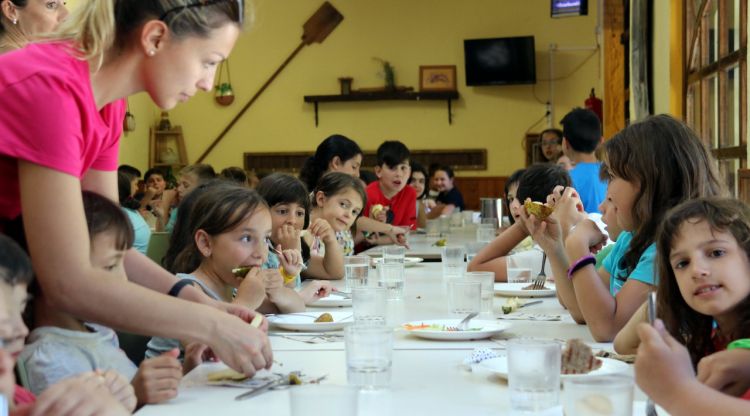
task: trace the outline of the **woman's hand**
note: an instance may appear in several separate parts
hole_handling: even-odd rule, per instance
[[[216,361],[216,357],[207,345],[198,343],[188,343],[184,348],[182,368],[182,374],[186,374],[204,362],[212,362]]]
[[[304,300],[305,304],[308,305],[328,296],[329,296],[333,289],[333,287],[328,281],[313,280],[306,285],[299,293],[300,297]]]
[[[311,236],[319,238],[327,245],[330,246],[337,243],[335,232],[328,222],[321,218],[317,218],[311,222],[310,226],[308,230]]]
[[[301,270],[301,264],[303,263],[301,251],[300,250],[292,249],[282,250],[280,243],[276,249],[282,253],[278,256],[280,264],[288,275],[298,275]]]
[[[284,249],[293,250],[301,250],[300,231],[290,224],[284,224],[273,231],[273,241]]]

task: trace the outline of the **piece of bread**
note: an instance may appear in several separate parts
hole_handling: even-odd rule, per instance
[[[370,211],[372,215],[373,216],[377,216],[380,212],[384,210],[384,206],[380,204],[376,204],[371,207]]]
[[[528,200],[524,203],[524,207],[528,215],[532,215],[536,216],[539,220],[543,220],[550,216],[554,209],[548,205],[533,201]]]
[[[587,374],[601,367],[602,361],[594,356],[591,348],[579,339],[572,339],[567,341],[566,345],[562,351],[561,366],[561,374]]]
[[[333,322],[334,320],[331,314],[329,313],[323,313],[317,318],[316,318],[314,322],[317,323]]]
[[[213,372],[208,374],[208,381],[214,382],[223,381],[240,381],[244,380],[249,377],[234,370],[228,368],[223,370]]]

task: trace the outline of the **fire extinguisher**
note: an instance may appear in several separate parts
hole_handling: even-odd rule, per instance
[[[586,108],[594,112],[598,117],[601,122],[603,119],[603,101],[596,97],[594,88],[592,88],[590,94],[589,98],[585,99],[585,108]]]

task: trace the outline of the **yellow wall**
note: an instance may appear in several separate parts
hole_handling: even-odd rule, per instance
[[[539,81],[537,86],[465,87],[463,65],[463,39],[471,38],[536,35],[538,80],[549,79],[547,45],[555,42],[560,48],[595,46],[596,2],[589,2],[589,16],[560,19],[549,18],[549,0],[475,0],[458,2],[451,0],[332,0],[346,18],[324,43],[305,48],[205,161],[219,169],[232,165],[241,165],[243,152],[292,151],[313,150],[322,139],[333,133],[340,133],[355,139],[365,149],[375,149],[383,139],[400,139],[414,149],[463,148],[488,148],[489,169],[480,175],[507,175],[524,164],[522,139],[526,130],[544,115],[545,107],[534,98],[534,89],[540,100],[547,100],[548,82]],[[194,162],[232,117],[299,43],[302,25],[323,1],[304,0],[255,0],[255,25],[243,34],[230,59],[233,85],[238,99],[229,107],[218,107],[211,94],[201,94],[170,112],[171,123],[184,127],[189,162]],[[303,103],[303,95],[337,93],[339,76],[353,76],[355,88],[383,85],[379,66],[372,57],[382,57],[395,65],[397,85],[418,86],[418,65],[456,64],[458,72],[460,100],[454,104],[454,125],[448,126],[445,102],[413,102],[341,103],[321,104],[319,128],[314,126],[312,105]],[[572,76],[555,82],[555,123],[574,106],[582,106],[591,88],[603,89],[598,56],[594,56]],[[142,94],[131,100],[131,108],[137,116],[138,130],[123,137],[121,161],[145,169],[148,155],[148,123],[157,121],[158,112]],[[556,52],[554,77],[566,76],[589,55],[588,51]],[[546,126],[542,121],[531,131],[539,131]]]

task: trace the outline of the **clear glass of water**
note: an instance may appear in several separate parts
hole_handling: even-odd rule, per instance
[[[379,274],[378,286],[387,289],[387,300],[399,300],[403,299],[404,283],[404,263],[379,263],[377,267]]]
[[[405,247],[396,245],[390,245],[382,247],[383,261],[385,263],[405,263],[405,255],[406,251]]]
[[[595,415],[628,416],[632,415],[634,387],[634,381],[631,376],[619,375],[614,375],[572,378],[566,379],[564,382],[563,402],[564,414],[571,415],[591,416]]]
[[[496,236],[495,233],[496,228],[490,225],[482,223],[478,225],[476,232],[476,238],[478,242],[484,243],[488,243],[494,240]]]
[[[351,291],[354,287],[367,286],[368,282],[368,277],[371,260],[369,256],[344,256],[345,280],[345,286],[347,291]]]
[[[561,360],[561,349],[560,344],[553,340],[547,340],[516,338],[509,341],[507,346],[508,356],[508,381],[511,410],[520,413],[525,412],[529,413],[543,411],[559,405]]]
[[[485,242],[471,242],[466,244],[466,254],[467,262],[471,262],[473,259],[477,254],[486,244]]]
[[[494,284],[495,276],[494,272],[466,272],[465,275],[466,280],[479,282],[481,287],[481,314],[490,315],[492,314],[492,308],[494,296]]]
[[[506,274],[508,283],[526,283],[531,281],[532,277],[532,270],[529,263],[525,257],[517,254],[518,255],[506,256]]]
[[[393,343],[393,329],[383,326],[371,326],[353,325],[345,328],[345,340],[348,384],[359,388],[374,389],[388,387],[390,383],[391,377]]]
[[[450,216],[450,227],[455,228],[459,228],[463,226],[464,224],[463,220],[463,216],[461,212],[453,212]]]
[[[440,231],[439,219],[428,219],[426,222],[426,236],[429,238],[435,238],[439,237]]]
[[[474,312],[479,313],[481,310],[481,282],[477,281],[472,281],[464,279],[454,279],[448,282],[448,295],[450,312],[459,315],[466,315]]]
[[[498,219],[496,218],[483,218],[482,217],[481,224],[490,227],[492,227],[494,231],[498,228]]]
[[[446,215],[444,215],[439,218],[439,225],[440,233],[442,236],[446,236],[451,233],[450,232],[450,217]]]
[[[463,276],[466,266],[464,262],[465,250],[463,246],[447,246],[442,248],[441,256],[441,260],[443,268],[443,274],[444,278],[454,278]]]
[[[353,317],[356,325],[385,325],[387,320],[387,289],[380,287],[354,287],[352,291]]]

